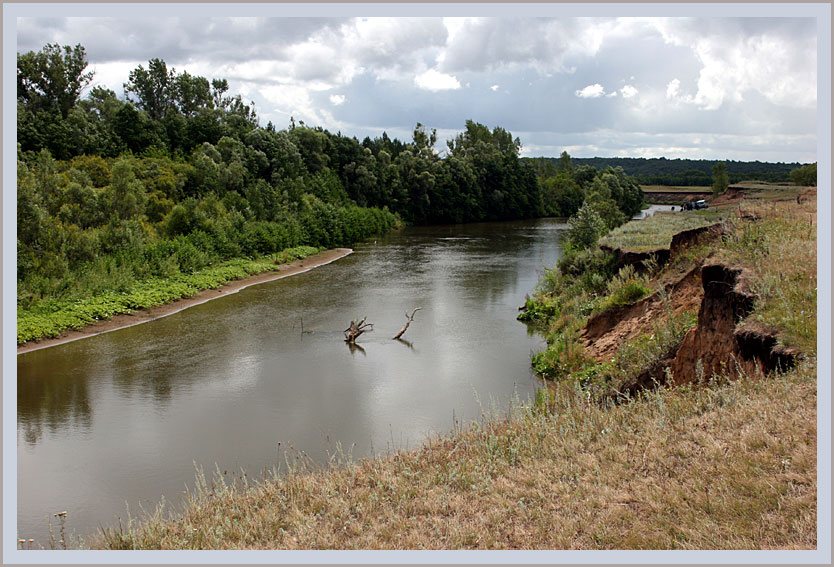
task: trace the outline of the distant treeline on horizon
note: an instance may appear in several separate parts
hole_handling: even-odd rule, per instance
[[[730,184],[746,180],[756,180],[768,182],[792,182],[790,172],[804,164],[798,163],[775,163],[756,161],[749,162],[729,160],[707,160],[652,158],[599,157],[587,158],[570,157],[575,166],[591,166],[597,169],[604,169],[608,167],[622,167],[625,173],[631,176],[641,185],[693,186],[711,186],[713,182],[712,167],[722,161],[726,164]],[[541,158],[524,158],[532,161],[543,160],[552,162],[554,166],[558,165],[560,157],[545,157]]]

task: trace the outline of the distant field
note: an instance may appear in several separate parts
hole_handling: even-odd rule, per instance
[[[796,185],[792,183],[770,183],[758,181],[744,181],[729,186],[727,193],[713,202],[716,204],[726,204],[743,195],[745,199],[753,201],[790,201],[794,199],[809,188]]]
[[[713,209],[699,211],[659,212],[643,220],[631,221],[616,228],[598,242],[603,245],[638,252],[644,252],[669,247],[673,236],[678,232],[711,224],[722,218],[721,212]]]
[[[779,183],[752,180],[748,181],[743,181],[729,185],[731,188],[758,189],[790,188],[797,187],[793,182],[779,182]]]
[[[688,192],[711,193],[712,191],[710,187],[700,186],[674,186],[652,185],[641,185],[640,188],[645,192],[661,192],[665,193],[676,192]]]

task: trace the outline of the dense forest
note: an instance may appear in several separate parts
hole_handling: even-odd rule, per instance
[[[260,125],[253,105],[228,92],[228,82],[178,72],[158,58],[129,72],[122,99],[111,89],[91,85],[84,46],[46,45],[41,51],[18,54],[17,84],[18,146],[18,305],[23,308],[46,298],[69,298],[127,288],[141,280],[192,272],[231,258],[255,257],[302,245],[318,247],[349,245],[401,224],[453,223],[572,215],[586,202],[592,204],[606,224],[614,227],[640,210],[644,199],[638,185],[619,168],[573,167],[569,159],[545,172],[519,157],[521,142],[505,129],[466,121],[465,128],[438,153],[436,132],[417,123],[411,142],[392,139],[384,132],[378,138],[360,140],[292,120],[286,129]]]
[[[693,186],[711,186],[713,182],[713,167],[720,162],[716,160],[702,160],[655,158],[595,158],[572,158],[576,166],[589,166],[599,169],[611,167],[620,167],[642,185]],[[756,161],[748,162],[725,160],[729,183],[737,183],[744,180],[756,180],[768,182],[792,182],[791,171],[800,167],[800,163],[772,163]],[[532,162],[550,162],[555,165],[559,158],[531,158]]]

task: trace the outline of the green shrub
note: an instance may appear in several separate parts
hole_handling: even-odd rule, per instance
[[[624,306],[633,303],[646,296],[652,291],[649,285],[648,278],[645,274],[641,275],[637,274],[633,265],[627,265],[620,269],[617,275],[610,280],[607,285],[607,296],[601,305],[601,309]]]

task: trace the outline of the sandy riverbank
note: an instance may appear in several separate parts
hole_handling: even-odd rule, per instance
[[[107,320],[97,322],[80,329],[65,332],[59,337],[29,342],[18,346],[17,353],[19,354],[97,335],[158,319],[197,305],[237,292],[247,287],[276,280],[298,274],[332,262],[350,254],[353,250],[346,248],[338,248],[325,251],[291,263],[278,266],[276,270],[255,275],[230,282],[218,288],[202,291],[191,297],[148,309],[138,310],[132,313],[119,315]]]

